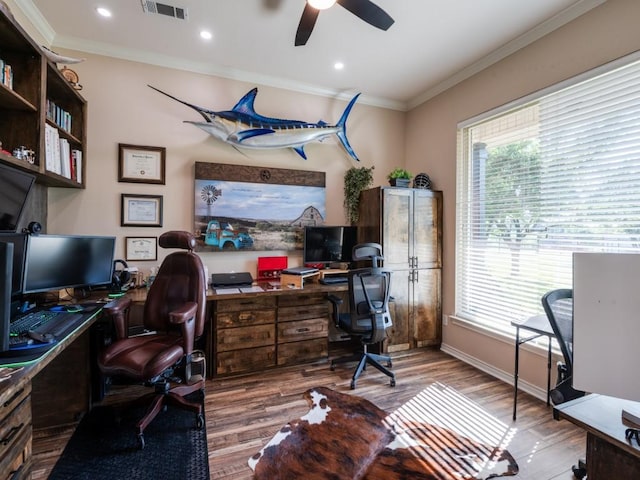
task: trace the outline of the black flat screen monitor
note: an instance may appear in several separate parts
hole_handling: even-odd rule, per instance
[[[12,268],[13,256],[13,244],[0,241],[0,353],[9,350],[10,326],[10,313]]]
[[[0,242],[11,243],[13,244],[13,260],[11,288],[11,297],[14,298],[18,296],[22,293],[24,264],[26,247],[28,234],[24,233],[0,233]]]
[[[352,260],[352,249],[357,243],[357,228],[354,226],[307,226],[304,231],[303,252],[303,262],[306,264],[329,265],[332,263],[345,262],[350,263]]]
[[[0,163],[0,232],[16,232],[23,211],[35,179],[34,175],[11,167]]]
[[[22,294],[50,291],[76,287],[92,287],[108,285],[112,282],[113,265],[115,244],[115,237],[81,236],[47,235],[32,235],[28,237],[25,260],[23,285]]]

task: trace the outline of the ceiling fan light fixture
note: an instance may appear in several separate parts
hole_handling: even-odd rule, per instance
[[[327,9],[334,5],[336,2],[336,0],[307,0],[309,5],[316,9],[321,10]]]

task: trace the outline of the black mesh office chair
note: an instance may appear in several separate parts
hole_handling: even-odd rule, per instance
[[[390,288],[390,271],[381,268],[382,254],[382,248],[379,244],[371,243],[357,244],[353,249],[352,256],[353,261],[371,260],[371,267],[357,269],[349,271],[349,312],[340,314],[340,307],[343,299],[331,294],[329,298],[333,305],[333,316],[336,326],[360,342],[361,350],[356,354],[331,360],[331,369],[334,370],[337,364],[358,361],[358,365],[353,375],[351,383],[351,389],[355,389],[357,380],[365,369],[367,365],[371,365],[391,378],[390,385],[395,387],[395,374],[383,366],[382,362],[386,363],[388,367],[392,368],[392,362],[389,356],[376,354],[368,352],[368,346],[374,344],[382,342],[386,336],[386,328],[391,327],[391,319],[388,308]]]
[[[563,355],[563,362],[558,364],[558,373],[556,386],[550,393],[551,400],[556,405],[584,396],[585,392],[574,389],[572,385],[573,361],[573,293],[571,289],[557,289],[546,293],[542,298],[542,304]],[[583,479],[587,473],[585,460],[579,460],[578,465],[571,468],[576,478]]]

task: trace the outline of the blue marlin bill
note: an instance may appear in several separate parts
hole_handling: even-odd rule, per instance
[[[302,121],[267,117],[257,114],[254,108],[254,103],[258,89],[254,88],[244,95],[240,101],[229,111],[213,111],[181,100],[148,84],[151,88],[197,111],[206,120],[202,122],[185,121],[200,128],[214,137],[236,147],[259,149],[292,148],[303,158],[307,158],[304,147],[308,142],[321,141],[334,134],[337,136],[347,153],[354,159],[360,161],[347,140],[346,130],[346,122],[352,108],[360,94],[355,95],[348,104],[338,122],[334,126],[322,121],[311,123]]]

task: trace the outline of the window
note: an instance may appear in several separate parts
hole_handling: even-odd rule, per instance
[[[640,62],[637,58],[624,65],[609,66],[606,72],[556,87],[500,113],[467,122],[459,127],[458,152],[456,282],[456,316],[498,331],[511,332],[510,321],[543,312],[539,299],[548,289],[572,287],[572,253],[578,251],[619,252],[640,252]]]

